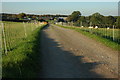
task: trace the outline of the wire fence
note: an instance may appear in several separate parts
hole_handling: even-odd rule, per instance
[[[21,23],[17,22],[1,22],[0,27],[1,32],[0,30],[1,33],[0,34],[1,38],[0,39],[1,44],[0,42],[1,47],[0,45],[1,51],[1,52],[3,55],[7,55],[8,53],[9,52],[15,49],[20,45],[21,45],[22,41],[23,43],[24,41],[27,37],[28,36],[37,28],[42,25],[44,24],[36,21],[34,22],[25,22]]]
[[[69,27],[73,27],[77,28],[82,31],[87,32],[91,34],[93,34],[101,37],[104,38],[108,39],[119,44],[120,44],[120,28],[119,30],[116,26],[112,25],[114,26],[110,28],[110,27],[101,28],[98,26],[93,27],[91,26],[86,27],[81,25],[82,26],[77,27],[79,26],[74,26],[74,23],[66,23],[58,22],[60,23],[56,23],[58,24]]]

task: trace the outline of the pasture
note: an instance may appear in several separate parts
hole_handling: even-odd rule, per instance
[[[11,22],[3,22],[2,24],[1,22],[1,27],[3,31],[2,36],[2,40],[3,38],[2,43],[3,51],[3,55],[6,54],[7,56],[7,52],[8,53],[14,49],[18,46],[20,45],[20,43],[24,42],[24,41],[27,37],[28,36],[37,28],[39,28],[37,27],[42,25],[39,23],[25,23]]]
[[[112,30],[114,29],[101,28],[93,28],[89,29],[91,28],[85,28],[87,27],[81,28],[80,26],[80,30],[87,32],[91,33],[89,34],[94,34],[101,37],[108,39],[114,42],[117,42],[118,43],[120,39],[119,34],[119,29],[116,29]]]
[[[47,24],[38,23],[40,22],[23,23],[19,22],[1,22],[1,27],[0,27],[2,31],[2,62],[2,76],[5,77],[9,78],[22,77],[35,77],[37,73],[36,71],[37,71],[41,68],[39,67],[41,66],[37,65],[38,61],[38,56],[40,56],[39,52],[40,38],[40,33],[41,29]],[[34,68],[36,69],[33,69]]]

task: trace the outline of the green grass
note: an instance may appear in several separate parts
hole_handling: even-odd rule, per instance
[[[3,22],[4,26],[5,34],[5,38],[6,42],[7,50],[10,51],[14,49],[23,41],[24,41],[25,37],[26,39],[26,34],[27,36],[31,35],[31,31],[32,32],[37,28],[35,27],[40,25],[36,25],[32,23],[26,23],[24,24],[20,22]],[[3,44],[3,49],[5,49],[4,46],[5,48],[4,42]],[[6,50],[2,50],[4,51]],[[4,36],[3,37],[4,39]]]
[[[83,28],[73,27],[68,26],[56,25],[63,28],[65,28],[72,29],[83,34],[84,35],[85,35],[97,41],[102,43],[106,46],[112,48],[112,49],[120,51],[120,46],[119,41],[117,42],[113,42],[111,39],[101,36],[101,34],[105,34],[102,29],[96,30],[98,29],[95,30],[94,28],[94,31],[92,30],[93,31],[92,33],[88,30],[91,30],[87,28]],[[119,33],[119,30],[117,30],[118,32],[116,32],[117,34],[115,34],[115,39],[120,39],[119,34],[118,36]],[[100,35],[93,34],[93,32],[95,32],[99,33]],[[107,35],[112,36],[111,34],[107,34]],[[110,31],[112,31],[111,29]],[[86,32],[86,30],[87,30],[87,31]]]
[[[11,44],[11,48],[13,48],[12,50],[8,50],[8,51],[7,55],[4,55],[4,51],[3,50],[2,66],[2,72],[3,70],[2,74],[3,78],[36,78],[38,77],[38,73],[39,73],[41,69],[40,62],[40,56],[41,58],[40,53],[40,33],[42,29],[45,25],[42,25],[37,28],[36,27],[32,32],[29,28],[27,29],[25,29],[29,32],[28,33],[27,37],[24,37],[24,34],[20,31],[24,31],[20,28],[22,27],[24,27],[19,25],[23,23],[20,23],[10,22],[11,25],[17,25],[16,27],[10,26],[14,28],[12,29],[11,29],[14,34],[11,33],[8,33],[12,35],[6,36],[14,39],[16,40],[11,43],[14,43],[13,45]],[[15,34],[15,30],[19,30],[16,32],[19,34]],[[28,28],[29,26],[29,23],[25,23],[27,24],[26,25],[28,24]],[[6,41],[9,41],[7,42],[11,41],[7,39]],[[35,25],[31,25],[33,26],[35,27]],[[16,28],[17,27],[19,28]],[[17,39],[18,38],[20,39]]]

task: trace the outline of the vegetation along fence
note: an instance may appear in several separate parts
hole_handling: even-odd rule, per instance
[[[43,23],[35,22],[28,22],[30,23],[26,22],[4,22],[4,21],[0,23],[1,33],[0,35],[2,35],[1,43],[2,42],[1,44],[3,45],[1,45],[2,49],[2,51],[3,55],[7,55],[7,53],[11,51],[21,44],[23,41],[24,43],[24,41],[27,37],[28,36],[37,28],[42,25],[43,25]]]
[[[87,32],[91,34],[94,34],[103,38],[109,39],[110,40],[116,43],[120,44],[120,29],[113,25],[112,27],[107,26],[107,27],[102,28],[98,26],[93,26],[95,27],[91,26],[87,26],[87,27],[85,26],[81,26],[77,27],[79,26],[74,26],[74,23],[58,23],[56,24],[60,24],[64,26],[69,26],[70,28],[70,26],[74,28],[78,28],[76,29],[80,30],[84,32]]]

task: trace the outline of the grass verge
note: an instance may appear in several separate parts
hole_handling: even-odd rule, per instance
[[[41,27],[40,27],[33,31],[34,32],[30,35],[20,43],[18,47],[10,52],[9,53],[9,54],[5,56],[6,55],[3,55],[2,64],[2,77],[5,78],[37,78],[38,76],[38,72],[40,72],[40,68],[41,68],[40,64],[40,60],[39,60],[41,56],[40,55],[40,34],[42,29],[45,25]]]
[[[72,29],[83,34],[84,35],[89,37],[97,41],[102,43],[106,46],[112,48],[112,49],[120,51],[120,45],[119,44],[112,41],[108,39],[104,38],[101,37],[94,34],[92,34],[89,32],[82,31],[80,28],[72,27],[68,26],[56,25],[63,28]]]

